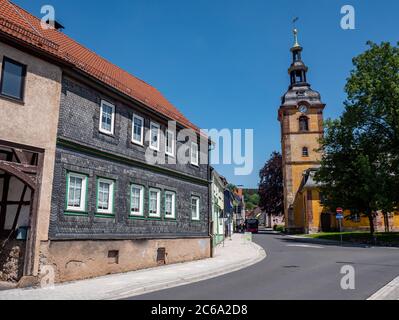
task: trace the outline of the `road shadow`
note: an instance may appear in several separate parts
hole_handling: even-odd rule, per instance
[[[274,235],[277,239],[287,243],[292,243],[314,245],[335,246],[340,247],[345,247],[362,248],[366,249],[374,247],[378,247],[385,248],[381,246],[376,246],[372,245],[359,243],[343,242],[342,246],[341,245],[340,241],[331,240],[319,239],[300,237],[289,235],[279,232],[271,231],[267,230],[263,230],[258,233],[258,235]]]

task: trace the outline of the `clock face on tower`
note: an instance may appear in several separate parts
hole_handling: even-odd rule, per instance
[[[307,113],[308,109],[309,108],[305,105],[300,105],[298,109],[301,113]]]

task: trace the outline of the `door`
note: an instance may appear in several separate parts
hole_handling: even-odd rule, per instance
[[[330,232],[332,231],[331,222],[331,217],[332,217],[330,213],[322,213],[321,216],[321,231],[324,232]]]

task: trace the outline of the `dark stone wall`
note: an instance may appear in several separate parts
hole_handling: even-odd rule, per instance
[[[109,152],[125,156],[145,162],[145,152],[149,142],[144,141],[144,147],[131,142],[132,134],[132,119],[134,113],[144,118],[145,125],[144,136],[145,138],[150,126],[150,121],[154,121],[161,125],[161,130],[165,133],[167,125],[167,121],[151,116],[141,107],[133,104],[128,106],[68,77],[64,77],[62,83],[60,118],[58,129],[58,137],[66,139]],[[105,100],[115,105],[115,127],[113,136],[106,135],[99,131],[101,100]],[[160,164],[160,166],[188,174],[203,179],[208,179],[208,164],[203,164],[198,167],[190,164],[169,164],[169,160],[167,157],[166,164]],[[208,150],[207,143],[205,140],[201,146],[201,157],[207,160],[208,156]],[[165,153],[165,141],[161,138],[160,145],[160,156],[164,157]],[[184,141],[178,141],[176,145],[176,151],[186,142]]]
[[[143,147],[133,144],[131,140],[133,112],[145,118],[145,132],[149,130],[150,121],[155,121],[161,125],[161,130],[165,131],[167,123],[160,118],[155,118],[137,105],[128,106],[68,77],[63,77],[58,138],[67,141],[73,142],[75,146],[67,146],[61,143],[57,145],[49,236],[53,239],[122,239],[200,237],[208,237],[208,165],[194,166],[190,164],[172,164],[158,165],[164,169],[172,169],[174,172],[158,171],[153,167],[138,165],[136,161],[145,163],[145,149],[148,143]],[[80,172],[89,175],[88,200],[88,214],[80,216],[65,215],[66,197],[66,175],[68,171]],[[148,190],[151,186],[162,190],[161,212],[164,217],[164,190],[176,191],[176,220],[171,221],[163,218],[157,220],[148,218]],[[115,179],[114,201],[115,217],[100,217],[96,215],[96,177]],[[145,185],[145,219],[134,219],[129,216],[130,190],[130,183]],[[110,136],[100,133],[99,128],[101,99],[109,101],[115,105],[115,134]],[[200,196],[200,221],[191,221],[191,195]],[[104,156],[104,154],[117,156],[134,161],[128,162]],[[161,148],[160,153],[164,154],[165,143],[161,140],[160,144]],[[88,148],[102,152],[98,154],[88,153]],[[177,148],[183,143],[177,142]],[[207,158],[207,151],[202,156]],[[206,145],[202,150],[208,150]]]
[[[52,203],[49,235],[51,239],[120,239],[202,237],[208,236],[208,186],[185,181],[172,176],[156,173],[143,169],[85,154],[65,148],[58,147],[56,153],[56,160],[54,176],[54,191],[52,197]],[[66,176],[68,171],[79,172],[88,175],[88,214],[81,216],[65,215],[66,184]],[[129,218],[130,183],[145,185],[144,209],[146,217],[148,217],[148,188],[154,187],[162,190],[161,209],[162,219],[139,219]],[[114,201],[115,217],[100,217],[96,215],[96,180],[98,176],[115,180]],[[164,219],[164,190],[176,191],[176,219],[171,221]],[[200,221],[191,221],[190,199],[192,195],[200,196]]]

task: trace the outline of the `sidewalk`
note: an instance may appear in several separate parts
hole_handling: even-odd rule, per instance
[[[368,300],[399,300],[399,277],[398,277],[386,286],[369,298]]]
[[[29,289],[16,289],[0,291],[0,300],[104,300],[121,299],[160,290],[201,281],[246,268],[263,260],[266,256],[265,251],[260,247],[254,243],[245,241],[244,235],[235,234],[231,241],[226,239],[224,247],[221,245],[217,247],[214,258],[180,264],[170,265],[122,274],[113,275],[87,280],[80,281],[57,285],[51,288]]]

